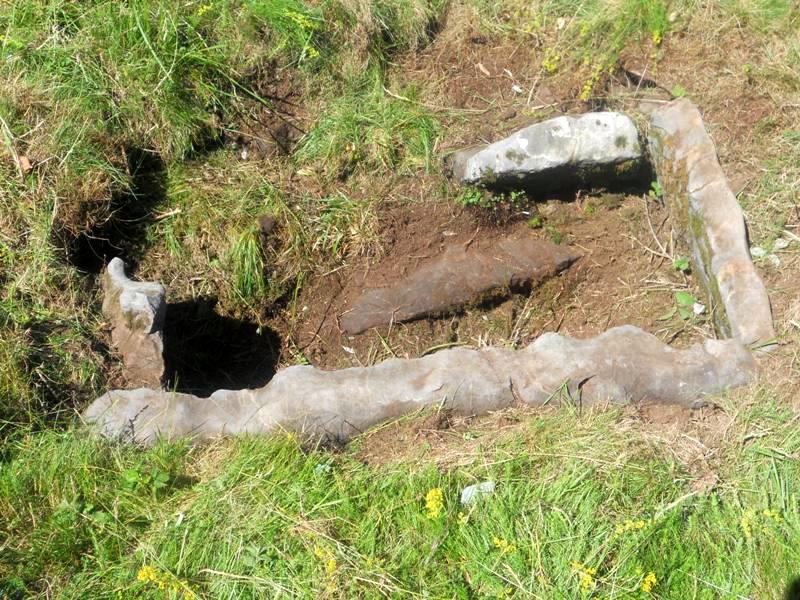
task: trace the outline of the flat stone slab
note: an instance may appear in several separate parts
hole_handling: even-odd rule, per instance
[[[455,154],[449,159],[453,178],[464,184],[498,187],[523,187],[547,190],[608,181],[618,181],[639,176],[643,156],[637,129],[633,121],[625,115],[614,112],[594,112],[576,116],[562,116],[526,127],[504,139],[485,146],[468,149]]]
[[[104,295],[102,310],[104,315],[111,323],[112,344],[122,358],[127,379],[133,386],[142,386],[160,389],[165,375],[162,333],[166,311],[165,290],[161,284],[154,282],[139,282],[130,280],[126,275],[123,260],[114,257],[110,262],[102,279]]]
[[[733,337],[749,345],[762,345],[775,338],[769,298],[766,289],[751,260],[743,212],[727,181],[718,159],[715,147],[705,128],[698,108],[687,99],[678,99],[653,112],[648,142],[659,182],[670,208],[677,237],[688,247],[694,269],[707,289],[715,327],[724,337]]]
[[[394,285],[364,292],[340,318],[340,324],[347,333],[357,334],[373,327],[411,320],[427,316],[443,314],[468,304],[477,302],[491,294],[504,293],[514,289],[535,284],[562,271],[579,257],[567,248],[526,236],[519,238],[504,238],[485,248],[461,244],[449,247],[440,255],[422,266]]]
[[[705,397],[750,382],[755,374],[755,362],[750,352],[737,340],[709,340],[686,349],[671,348],[653,336],[633,326],[619,326],[591,339],[579,340],[548,332],[521,351],[495,347],[445,350],[417,359],[392,359],[371,367],[324,371],[308,366],[293,366],[280,371],[267,386],[256,390],[219,390],[209,398],[149,389],[111,391],[94,401],[82,416],[105,436],[152,444],[160,436],[175,438],[187,436],[197,441],[228,435],[285,430],[344,441],[381,422],[427,407],[440,406],[464,414],[479,414],[521,403],[532,405],[571,403],[581,407],[609,403],[623,404],[647,400],[691,406],[703,401]]]

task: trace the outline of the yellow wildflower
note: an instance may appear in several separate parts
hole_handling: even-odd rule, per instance
[[[551,74],[555,73],[558,69],[559,61],[560,63],[561,58],[560,54],[549,48],[545,53],[542,65],[547,74]]]
[[[468,516],[464,513],[463,512],[459,512],[458,517],[458,523],[463,526],[467,524],[468,520]]]
[[[152,566],[145,565],[138,571],[137,576],[137,580],[141,582],[146,582],[157,581],[158,577],[157,572]]]
[[[781,522],[782,518],[779,511],[770,509],[764,509],[762,512],[763,516],[776,522]]]
[[[291,20],[303,30],[312,30],[316,28],[316,24],[306,15],[295,11],[288,10],[284,12],[284,16]]]
[[[657,583],[657,578],[654,572],[650,571],[645,576],[642,581],[641,586],[641,590],[646,593],[650,593]]]
[[[197,17],[201,17],[211,10],[213,6],[210,2],[202,5],[198,8],[197,13]]]
[[[315,545],[313,551],[315,556],[323,562],[323,567],[326,575],[327,583],[327,587],[330,591],[336,589],[336,574],[338,567],[335,555],[331,550]]]
[[[435,519],[439,517],[444,506],[443,499],[443,493],[441,488],[432,488],[426,493],[425,506],[427,513],[427,517],[430,519]]]
[[[595,581],[596,569],[587,567],[576,561],[572,561],[571,566],[580,579],[581,593],[587,593],[595,587],[596,583]]]
[[[509,543],[507,540],[495,537],[493,539],[493,545],[503,554],[512,553],[516,551],[515,545]]]
[[[625,521],[616,527],[615,532],[618,536],[631,531],[644,529],[647,525],[649,521],[641,520],[636,520],[626,519]]]
[[[745,512],[740,521],[740,525],[744,536],[747,540],[752,538],[752,530],[753,522],[755,518],[755,511],[751,509],[746,511]]]
[[[654,43],[656,46],[660,46],[663,40],[663,32],[659,29],[657,29],[652,32],[652,39]]]
[[[188,581],[182,580],[167,571],[162,571],[153,567],[148,565],[143,565],[137,573],[136,578],[141,583],[153,585],[160,590],[165,590],[169,589],[176,593],[182,590],[182,595],[186,600],[196,598],[196,594],[191,588]]]

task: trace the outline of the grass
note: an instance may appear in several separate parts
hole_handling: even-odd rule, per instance
[[[93,440],[71,431],[22,436],[11,445],[0,478],[0,505],[6,549],[0,562],[0,588],[12,598],[51,588],[58,597],[164,596],[153,582],[136,580],[145,565],[181,591],[167,596],[226,597],[509,597],[714,598],[722,596],[778,597],[797,574],[792,568],[800,558],[798,502],[791,483],[799,476],[793,456],[800,446],[791,411],[765,398],[739,412],[706,467],[719,479],[710,491],[701,486],[710,471],[697,471],[681,437],[668,443],[615,412],[579,416],[566,408],[539,418],[530,415],[498,437],[481,428],[459,432],[465,441],[450,444],[451,457],[460,456],[457,467],[440,470],[420,448],[396,464],[366,467],[356,453],[367,437],[342,454],[302,449],[293,437],[243,438],[197,449],[163,443],[147,451]],[[496,493],[467,508],[458,503],[461,488],[485,479],[497,482]],[[425,502],[431,489],[441,489],[441,506]],[[649,572],[657,580],[650,595],[641,589]]]
[[[440,126],[436,119],[415,101],[416,92],[412,89],[404,91],[403,99],[387,96],[383,87],[383,80],[378,73],[372,72],[350,93],[330,102],[315,126],[301,142],[294,156],[300,164],[315,164],[331,175],[340,177],[358,169],[373,169],[392,170],[404,168],[431,170],[434,148],[439,134]]]
[[[779,382],[722,398],[732,424],[704,438],[691,429],[674,435],[615,411],[577,415],[565,407],[542,416],[505,414],[518,424],[498,431],[498,422],[440,433],[446,445],[419,434],[395,463],[365,465],[364,456],[381,449],[369,435],[339,453],[301,447],[292,437],[243,438],[195,448],[177,442],[146,449],[93,440],[75,425],[74,413],[120,378],[118,363],[108,347],[93,274],[79,270],[70,251],[82,233],[113,231],[133,204],[137,276],[163,280],[173,302],[212,295],[222,313],[261,324],[270,310],[298,314],[293,305],[303,284],[363,256],[378,256],[384,196],[403,201],[419,175],[436,179],[437,145],[460,127],[494,127],[492,98],[479,109],[430,110],[449,103],[436,95],[450,72],[419,75],[431,62],[427,47],[440,28],[447,42],[447,8],[442,0],[301,0],[112,1],[12,0],[0,14],[0,369],[0,598],[373,597],[660,598],[781,597],[799,573],[796,413]],[[740,195],[754,242],[768,248],[792,226],[798,176],[798,135],[792,122],[799,91],[798,11],[790,1],[728,0],[706,8],[694,2],[563,0],[493,3],[471,0],[451,5],[453,16],[475,9],[482,23],[475,61],[509,40],[530,51],[530,77],[573,100],[602,101],[609,68],[625,50],[640,51],[654,68],[669,51],[702,38],[749,41],[712,79],[692,78],[693,62],[675,81],[706,106],[710,124],[724,110],[718,96],[756,98],[760,90],[782,106],[754,124],[747,157],[733,164],[753,176]],[[273,112],[265,72],[291,82],[305,135],[290,155],[243,161],[227,142],[246,115]],[[772,292],[780,326],[789,331],[769,379],[796,377],[788,282]],[[457,503],[463,486],[489,479],[497,482],[497,493],[468,509]],[[795,255],[792,246],[780,253],[789,281]],[[425,506],[430,490],[442,490],[440,511]],[[276,220],[268,236],[256,229],[264,214]],[[136,172],[136,157],[150,157],[147,173]]]

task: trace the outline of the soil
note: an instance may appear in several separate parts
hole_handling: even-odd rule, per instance
[[[266,323],[281,347],[278,368],[303,361],[325,369],[370,365],[391,357],[418,357],[445,347],[497,345],[523,347],[548,330],[578,337],[590,337],[617,325],[634,324],[674,345],[686,345],[715,335],[704,317],[688,322],[675,315],[675,291],[687,290],[703,302],[693,277],[675,270],[671,259],[682,254],[670,237],[671,225],[664,207],[640,188],[622,192],[571,190],[559,197],[526,199],[493,212],[461,206],[455,199],[460,194],[436,167],[430,174],[402,175],[386,180],[369,173],[355,173],[334,185],[345,187],[348,198],[377,199],[376,254],[348,258],[344,263],[305,282],[294,307],[277,312]],[[656,67],[651,44],[628,49],[620,60],[620,71],[600,82],[593,103],[577,99],[588,74],[580,67],[541,79],[545,44],[537,39],[496,44],[455,7],[432,44],[398,63],[387,89],[394,94],[410,84],[425,90],[426,105],[445,121],[445,135],[436,149],[439,155],[477,143],[491,142],[542,118],[603,108],[636,108],[646,98],[664,102],[678,83],[696,97],[735,191],[747,186],[760,176],[750,147],[757,129],[772,117],[774,128],[789,118],[766,91],[744,76],[726,73],[729,64],[745,64],[757,52],[747,46],[753,41],[691,29],[665,43]],[[518,293],[466,308],[446,317],[423,319],[350,336],[341,330],[339,319],[365,287],[388,286],[442,253],[447,245],[476,243],[489,245],[504,237],[523,234],[563,244],[582,257],[567,270],[525,294]],[[380,463],[417,455],[423,443],[439,462],[473,461],[480,445],[521,428],[519,422],[549,409],[513,411],[477,418],[454,417],[443,413],[383,425],[357,441],[362,460]],[[624,409],[627,420],[641,431],[670,440],[703,482],[715,480],[708,464],[708,450],[727,430],[731,417],[714,408],[692,410],[656,405]],[[235,142],[254,157],[285,153],[303,132],[308,115],[295,84],[279,72],[271,78],[264,76],[261,93],[272,100],[277,111],[261,107],[237,126]],[[800,286],[796,277],[797,255],[783,256],[787,269],[761,269],[770,290],[780,334],[800,330]],[[333,190],[315,174],[294,173],[290,183],[298,193],[324,197]],[[800,388],[789,350],[770,356],[769,372],[785,372],[787,385]],[[226,383],[226,387],[241,387],[265,381],[240,380]],[[800,214],[785,226],[800,236]],[[646,80],[625,73],[643,73]]]
[[[696,340],[709,330],[699,322],[690,326],[677,317],[658,321],[675,307],[674,291],[687,286],[688,279],[675,270],[669,260],[652,254],[659,251],[652,236],[649,223],[663,244],[669,245],[669,224],[661,204],[632,195],[607,194],[568,202],[561,200],[532,203],[520,209],[519,218],[499,226],[492,226],[479,211],[441,202],[388,210],[381,221],[380,237],[386,254],[378,261],[364,260],[359,265],[334,272],[306,287],[298,300],[303,320],[294,333],[294,342],[312,364],[326,369],[370,364],[391,356],[416,357],[433,349],[455,345],[480,346],[490,344],[525,346],[545,331],[554,331],[577,337],[590,337],[617,325],[634,324],[678,345]],[[342,331],[338,317],[350,308],[365,287],[390,286],[430,259],[441,255],[446,247],[480,239],[484,245],[510,235],[525,235],[544,240],[557,240],[582,257],[566,271],[535,288],[531,294],[512,294],[485,304],[469,307],[450,316],[380,327],[354,337]],[[532,230],[527,220],[531,212],[539,213],[543,227]]]

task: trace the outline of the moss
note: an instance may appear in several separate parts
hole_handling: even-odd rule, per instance
[[[628,140],[627,140],[626,136],[622,135],[620,135],[616,137],[615,142],[615,146],[619,149],[623,149],[627,147]]]
[[[712,256],[705,222],[700,213],[693,209],[687,188],[688,176],[685,161],[675,161],[672,157],[676,155],[673,146],[667,138],[654,129],[651,133],[651,152],[655,168],[673,224],[673,229],[679,242],[690,250],[694,272],[698,273],[706,292],[710,309],[715,327],[721,336],[731,337],[731,329],[718,283],[712,268]]]
[[[514,149],[510,149],[506,151],[505,155],[509,160],[513,161],[516,165],[520,166],[526,160],[526,155],[521,152]]]

